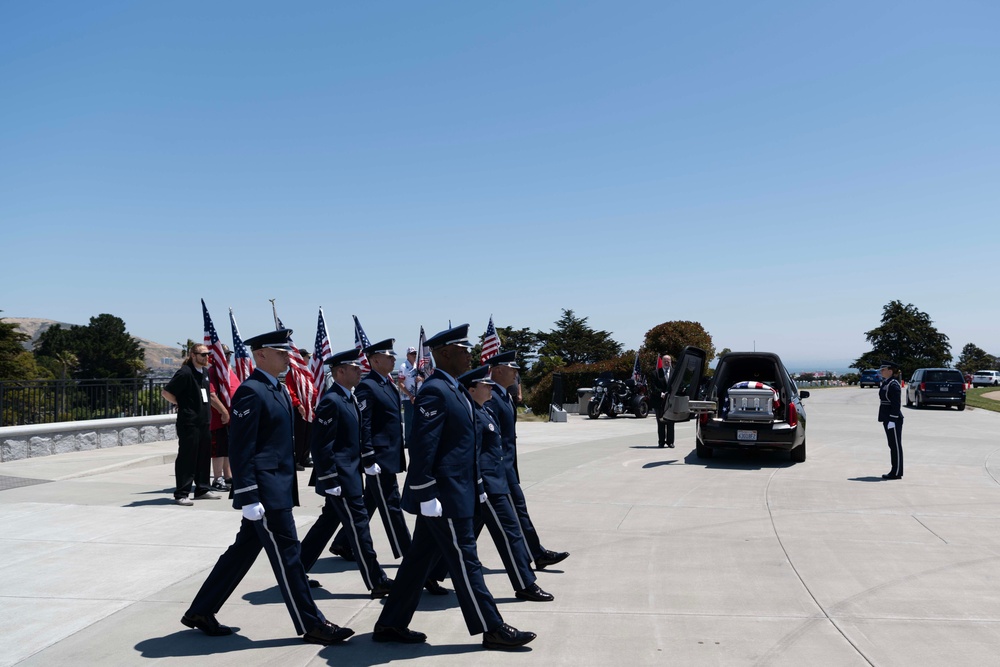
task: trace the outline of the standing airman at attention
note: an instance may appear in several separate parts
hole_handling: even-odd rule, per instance
[[[893,374],[900,369],[894,362],[883,360],[880,367],[880,372],[883,378],[879,388],[880,405],[878,415],[878,421],[882,422],[887,439],[887,443],[890,450],[891,468],[890,472],[882,475],[882,479],[891,480],[903,478],[903,452],[901,442],[901,433],[903,422],[903,417],[901,409],[901,385]]]
[[[360,434],[361,417],[353,391],[361,378],[360,354],[356,348],[332,356],[325,363],[330,366],[334,383],[324,394],[316,409],[316,417],[311,429],[311,449],[314,466],[313,474],[316,492],[325,498],[322,513],[302,541],[302,562],[307,572],[311,569],[338,526],[343,525],[364,582],[372,599],[385,597],[392,582],[379,565],[370,534],[369,517],[364,505],[362,471],[375,466],[375,455],[371,448],[362,448]]]
[[[213,637],[232,634],[232,629],[218,623],[215,616],[253,565],[261,549],[265,550],[296,631],[308,643],[331,644],[343,641],[355,633],[328,622],[314,603],[301,557],[292,510],[298,503],[294,450],[292,402],[277,376],[288,369],[291,330],[280,329],[245,340],[245,344],[253,350],[256,370],[237,390],[231,403],[230,463],[233,474],[233,507],[242,510],[243,519],[235,541],[219,559],[180,622]]]
[[[495,355],[486,361],[491,368],[491,378],[495,383],[492,389],[493,396],[486,405],[497,418],[504,447],[503,459],[506,470],[511,501],[516,511],[521,529],[527,546],[537,570],[560,562],[570,556],[569,552],[556,552],[544,548],[528,513],[525,497],[519,481],[519,474],[517,466],[516,435],[516,408],[507,388],[514,385],[519,367],[516,363],[514,350]]]
[[[425,343],[433,350],[436,370],[418,391],[410,452],[410,469],[406,478],[402,501],[404,510],[417,516],[411,545],[401,561],[396,578],[373,632],[373,641],[381,642],[418,643],[426,642],[426,635],[408,627],[419,602],[421,591],[433,564],[440,558],[445,562],[456,592],[467,628],[471,635],[482,633],[484,649],[509,649],[525,645],[536,637],[534,633],[520,631],[504,623],[494,599],[485,584],[474,533],[474,514],[484,492],[479,475],[476,421],[472,398],[456,378],[470,368],[472,346],[467,337],[468,323],[437,333]]]

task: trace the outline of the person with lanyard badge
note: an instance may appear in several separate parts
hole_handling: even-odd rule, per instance
[[[369,517],[364,505],[362,470],[372,475],[376,464],[374,451],[361,445],[360,430],[361,417],[353,391],[362,377],[359,351],[355,348],[334,355],[324,362],[331,368],[334,384],[324,395],[317,406],[311,430],[311,449],[314,467],[310,483],[325,500],[321,515],[302,540],[302,562],[306,572],[310,571],[338,526],[343,525],[364,582],[372,599],[385,597],[393,580],[387,577],[378,562],[369,529]]]
[[[210,380],[207,372],[210,365],[210,352],[205,344],[195,344],[190,349],[187,361],[180,368],[161,392],[164,399],[177,407],[178,454],[175,460],[175,481],[174,503],[183,506],[193,505],[189,495],[194,484],[194,500],[218,499],[222,497],[212,491],[210,478],[211,470],[211,403]]]
[[[230,463],[233,474],[232,506],[242,511],[243,519],[234,543],[223,553],[181,619],[182,624],[211,636],[230,635],[234,630],[219,623],[215,616],[251,568],[262,548],[266,553],[283,599],[296,631],[306,642],[326,645],[341,642],[354,634],[353,630],[329,623],[315,605],[301,557],[292,510],[298,503],[294,455],[292,403],[278,376],[288,368],[289,341],[292,330],[279,329],[245,340],[253,352],[256,369],[234,394],[232,402],[230,442]]]
[[[525,645],[537,636],[533,633],[520,631],[505,623],[485,582],[474,535],[474,515],[484,492],[479,475],[476,422],[472,399],[456,378],[470,368],[472,343],[468,340],[468,323],[442,331],[426,341],[434,356],[436,370],[423,384],[417,395],[409,468],[402,497],[402,509],[417,516],[411,544],[401,562],[393,585],[374,628],[373,640],[377,642],[422,643],[427,636],[408,627],[419,602],[422,588],[434,563],[442,557],[451,576],[469,634],[483,634],[482,647],[489,649],[511,649]]]
[[[531,568],[531,561],[509,493],[506,470],[503,461],[503,446],[500,429],[496,418],[484,404],[492,398],[492,388],[495,383],[488,377],[489,365],[483,365],[462,375],[457,379],[468,391],[473,399],[481,442],[479,461],[486,499],[481,501],[481,518],[477,517],[475,524],[477,538],[484,523],[490,533],[518,599],[541,602],[554,601],[554,596],[540,588],[536,582],[537,577]]]
[[[899,368],[893,361],[882,361],[880,368],[882,379],[879,388],[880,405],[878,415],[878,421],[882,422],[890,451],[891,469],[889,473],[881,475],[883,479],[888,480],[902,479],[903,475],[903,451],[901,443],[901,433],[903,422],[903,417],[901,409],[901,396],[902,392],[900,383],[893,375]]]
[[[566,552],[557,552],[549,550],[542,546],[540,539],[528,513],[524,494],[520,484],[517,466],[516,439],[516,410],[511,396],[505,388],[512,385],[519,367],[515,360],[515,351],[508,351],[495,355],[486,361],[491,368],[490,375],[495,384],[492,389],[493,395],[486,405],[497,418],[504,447],[503,458],[506,471],[511,501],[516,511],[525,542],[538,570],[565,560],[570,554]]]

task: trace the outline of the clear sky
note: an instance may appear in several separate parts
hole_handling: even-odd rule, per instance
[[[567,307],[632,349],[655,324],[675,319],[701,321],[719,348],[774,350],[789,363],[845,364],[868,349],[862,333],[878,324],[883,305],[894,299],[918,306],[951,341],[955,357],[968,341],[1000,355],[997,278],[1000,261],[1000,4],[992,0],[795,2],[170,2],[7,2],[0,4],[0,307],[6,315],[82,323],[103,311],[121,316],[132,334],[167,344],[201,336],[201,296],[222,332],[232,306],[244,337],[272,328],[269,297],[301,346],[313,347],[317,308],[323,305],[335,351],[353,346],[351,315],[357,314],[371,339],[396,337],[399,347],[415,343],[420,324],[430,333],[467,321],[478,337],[492,312],[497,325],[548,330]]]

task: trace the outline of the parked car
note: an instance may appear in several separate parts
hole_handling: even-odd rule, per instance
[[[860,388],[865,388],[866,386],[875,387],[879,387],[882,379],[879,369],[866,369],[861,371],[859,382]]]
[[[1000,371],[994,370],[979,370],[974,373],[971,380],[972,387],[989,386],[1000,386]]]
[[[700,458],[711,458],[715,449],[770,450],[789,451],[793,462],[803,462],[806,458],[806,414],[802,401],[810,395],[808,391],[799,391],[778,354],[759,352],[730,352],[721,357],[711,379],[705,384],[700,383],[703,371],[697,366],[704,363],[704,352],[695,348],[687,348],[676,365],[666,400],[664,418],[678,422],[697,414],[696,439],[696,455]]]
[[[953,368],[920,368],[915,371],[906,387],[906,405],[918,408],[930,405],[956,406],[959,411],[964,410],[966,405],[966,394],[964,378],[961,372]]]

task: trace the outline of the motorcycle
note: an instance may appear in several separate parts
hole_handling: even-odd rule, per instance
[[[613,419],[621,414],[632,413],[637,418],[646,418],[649,413],[649,405],[644,386],[636,386],[632,380],[624,381],[615,379],[610,371],[606,371],[599,376],[595,382],[593,395],[588,404],[587,414],[590,419],[597,419],[602,413]]]

